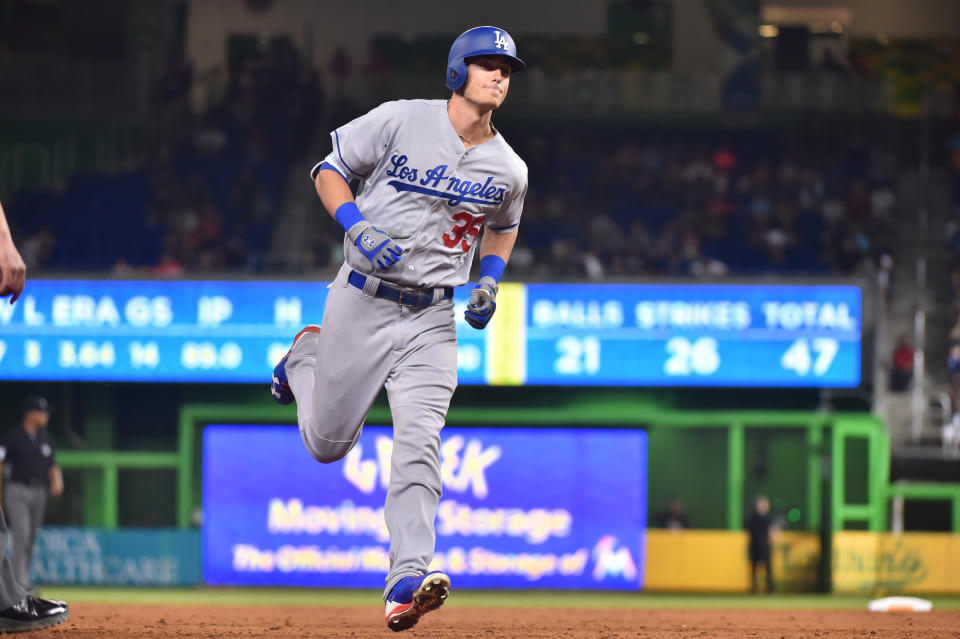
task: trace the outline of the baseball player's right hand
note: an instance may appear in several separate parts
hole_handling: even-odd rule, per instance
[[[498,289],[498,285],[492,277],[482,277],[477,286],[473,289],[464,314],[465,320],[475,329],[484,329],[492,317],[496,309],[496,296]]]
[[[379,270],[387,269],[400,261],[403,250],[389,235],[367,223],[367,225],[355,234],[354,243],[363,255]]]

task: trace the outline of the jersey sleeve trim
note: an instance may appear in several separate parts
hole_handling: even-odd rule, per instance
[[[334,136],[337,154],[341,163],[350,173],[359,178],[363,178],[367,176],[362,174],[361,174],[352,169],[344,160],[340,148],[339,135],[337,130],[333,131]]]
[[[507,233],[515,229],[519,226],[520,222],[518,222],[511,225],[505,226],[498,226],[486,225],[486,227],[494,233],[503,234]]]
[[[349,183],[349,179],[344,170],[332,163],[329,159],[325,159],[313,167],[310,174],[314,181],[321,170],[330,170],[334,171],[339,175],[347,182]]]

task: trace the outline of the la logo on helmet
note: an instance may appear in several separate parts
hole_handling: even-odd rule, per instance
[[[508,48],[508,43],[504,35],[499,30],[495,30],[495,46],[502,49],[507,50]]]

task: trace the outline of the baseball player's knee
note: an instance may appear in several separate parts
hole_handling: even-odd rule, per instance
[[[333,463],[340,460],[349,452],[349,448],[337,449],[327,449],[319,450],[311,447],[307,447],[313,457],[318,461],[325,464]]]
[[[340,460],[349,452],[352,447],[352,443],[336,442],[315,438],[310,438],[305,436],[304,440],[306,447],[312,456],[318,461],[322,463],[332,463]]]
[[[347,455],[355,444],[359,436],[359,428],[351,441],[346,441],[324,437],[309,429],[305,428],[301,428],[301,432],[304,443],[307,449],[316,460],[322,463],[332,463],[338,461]]]

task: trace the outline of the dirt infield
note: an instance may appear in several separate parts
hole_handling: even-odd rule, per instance
[[[485,639],[500,638],[566,639],[687,638],[703,637],[720,638],[813,638],[888,637],[960,638],[960,611],[935,611],[931,613],[869,613],[865,611],[681,610],[524,608],[489,608],[448,606],[425,617],[415,629],[395,634],[385,627],[379,607],[263,606],[236,607],[220,606],[139,606],[78,603],[72,606],[71,619],[57,628],[22,636],[39,636],[136,638],[193,637],[225,639],[259,637],[340,637],[351,639],[374,637],[429,637],[433,639]]]

